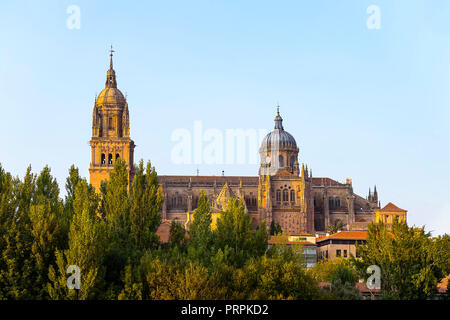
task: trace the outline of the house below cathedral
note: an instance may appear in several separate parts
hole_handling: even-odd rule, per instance
[[[365,198],[354,193],[351,178],[342,183],[327,177],[314,177],[306,164],[300,164],[299,151],[295,138],[284,129],[283,121],[278,108],[274,121],[274,128],[263,140],[260,147],[260,164],[258,174],[254,176],[186,176],[164,175],[157,176],[165,199],[161,211],[163,222],[162,227],[167,229],[171,221],[178,221],[188,228],[197,205],[200,192],[204,190],[211,205],[213,217],[213,226],[221,211],[226,209],[229,198],[236,198],[245,203],[245,210],[250,214],[255,227],[264,219],[267,227],[273,222],[280,225],[283,231],[288,235],[327,233],[330,226],[339,226],[348,230],[366,230],[368,224],[375,221],[377,212],[378,220],[387,219],[393,215],[402,216],[406,221],[406,211],[396,212],[401,209],[391,207],[380,210],[378,195],[376,188]],[[128,106],[126,99],[117,87],[116,75],[114,70],[111,51],[110,67],[107,73],[105,87],[96,99],[93,110],[91,147],[90,182],[99,192],[101,181],[108,179],[115,161],[119,157],[126,161],[130,183],[134,173],[134,143],[130,136],[130,126]]]

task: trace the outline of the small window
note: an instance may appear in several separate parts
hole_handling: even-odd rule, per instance
[[[285,189],[283,191],[283,201],[289,201],[289,197],[288,199],[289,196],[288,191],[289,190]]]
[[[118,153],[115,155],[115,159],[117,160],[120,156]]]
[[[290,200],[291,202],[295,202],[295,192],[296,191],[292,190],[290,192]]]
[[[109,154],[108,157],[108,164],[110,164],[110,166],[113,162],[112,158],[112,154]]]
[[[111,116],[109,119],[108,117],[108,127],[111,131],[113,128],[113,120]]]
[[[337,250],[336,251],[336,257],[341,257],[341,250],[339,249]]]
[[[281,200],[281,192],[282,191],[278,190],[276,192],[276,201],[280,202]]]
[[[101,163],[102,165],[105,164],[106,159],[105,161],[105,155],[103,152],[101,155]]]
[[[347,257],[347,250],[343,250],[344,256],[345,257]]]
[[[282,155],[280,155],[279,158],[279,165],[280,167],[284,167],[284,159]]]
[[[290,161],[290,167],[293,168],[294,166],[295,161],[295,157],[293,156],[291,156]]]

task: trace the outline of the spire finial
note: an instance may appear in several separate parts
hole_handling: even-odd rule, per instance
[[[105,85],[105,88],[117,88],[117,84],[116,79],[115,72],[113,68],[113,53],[115,52],[113,49],[112,44],[110,47],[110,67],[108,71],[107,72],[107,77]]]
[[[113,54],[115,51],[114,52],[113,47],[111,43],[110,50],[109,49],[110,53],[110,69],[113,69],[113,59],[112,61]]]
[[[275,122],[275,129],[279,129],[283,130],[282,121],[283,120],[280,115],[279,113],[279,109],[280,107],[278,103],[277,105],[277,114],[274,120]]]

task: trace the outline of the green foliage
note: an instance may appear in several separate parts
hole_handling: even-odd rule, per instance
[[[1,169],[0,177],[2,181],[1,196],[2,201],[0,241],[2,245],[1,250],[0,279],[0,298],[11,299],[45,299],[48,295],[46,284],[48,280],[48,268],[55,263],[55,250],[66,247],[65,226],[65,219],[63,209],[63,204],[59,197],[59,189],[55,179],[51,175],[49,167],[45,167],[37,177],[32,172],[29,166],[23,181],[13,179]]]
[[[169,240],[169,247],[175,247],[180,249],[184,249],[186,244],[186,231],[183,226],[179,223],[175,221],[172,221],[170,229]]]
[[[351,271],[355,279],[359,279],[359,275],[356,268],[353,265],[349,259],[341,258],[334,258],[336,259],[322,260],[318,261],[315,265],[311,270],[311,272],[315,279],[320,282],[331,282],[336,270],[344,268]]]
[[[334,223],[330,224],[327,231],[330,234],[334,234],[340,231],[341,231],[344,226],[344,224],[341,220],[337,219]]]
[[[155,234],[161,222],[160,209],[163,202],[163,197],[158,185],[157,174],[153,166],[148,162],[145,170],[142,159],[136,169],[132,184],[132,191],[130,197],[130,234],[132,246],[137,250],[142,251],[154,247],[158,244],[158,238]]]
[[[212,218],[210,211],[210,207],[204,191],[202,190],[199,197],[198,202],[198,207],[194,211],[193,216],[193,220],[189,228],[189,236],[190,244],[195,248],[200,248],[206,250],[211,247],[212,241],[212,232],[211,228]]]
[[[230,263],[236,266],[243,266],[246,260],[251,257],[255,257],[263,255],[267,247],[267,242],[268,236],[264,222],[260,226],[256,233],[252,231],[252,223],[249,214],[244,209],[244,204],[240,202],[236,199],[232,198],[228,202],[226,211],[222,212],[221,216],[217,220],[217,228],[215,232],[215,245],[216,249],[221,249],[225,251],[227,247],[231,249]]]
[[[161,221],[160,210],[163,200],[155,169],[142,161],[136,166],[133,180],[130,187],[127,166],[123,160],[117,159],[108,181],[102,183],[99,194],[80,176],[77,167],[71,166],[66,183],[67,194],[64,201],[59,197],[59,188],[48,167],[44,168],[39,175],[33,174],[29,167],[23,179],[14,178],[0,166],[0,299],[132,299],[314,299],[323,297],[317,286],[320,277],[328,277],[335,288],[333,297],[351,298],[352,291],[347,285],[354,280],[348,272],[337,267],[319,269],[316,273],[306,271],[301,247],[281,244],[268,249],[268,233],[264,220],[255,230],[245,206],[236,199],[230,200],[225,211],[218,217],[215,231],[211,229],[212,217],[206,195],[202,192],[187,235],[183,225],[172,222],[169,243],[165,245],[159,243],[156,233]],[[430,256],[441,271],[448,270],[448,237],[435,239]],[[66,269],[70,265],[77,265],[81,271],[81,290],[68,290]],[[275,234],[281,233],[280,226],[272,223],[270,229]],[[422,283],[419,277],[413,280]]]
[[[95,297],[95,286],[100,282],[102,268],[101,264],[105,253],[105,239],[104,224],[97,215],[98,197],[92,186],[88,185],[84,179],[77,183],[73,199],[74,212],[69,233],[69,249],[62,251],[56,250],[57,266],[57,271],[50,265],[49,272],[49,278],[50,282],[48,285],[49,294],[51,299],[86,299]],[[75,265],[79,267],[82,275],[82,285],[79,292],[67,289],[66,284],[67,275],[66,270],[69,265]]]
[[[361,262],[354,259],[354,263],[363,273],[369,265],[378,265],[381,269],[381,281],[384,298],[392,299],[426,299],[435,296],[437,283],[448,274],[449,258],[450,250],[448,236],[433,239],[430,234],[425,232],[423,228],[408,227],[405,222],[394,221],[391,232],[382,224],[371,224],[368,231],[367,244],[356,246],[361,255]]]
[[[280,224],[279,223],[275,223],[274,220],[272,220],[270,226],[269,234],[272,235],[277,235],[282,233],[282,229]]]

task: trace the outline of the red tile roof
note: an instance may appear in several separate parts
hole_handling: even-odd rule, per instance
[[[318,242],[330,239],[334,239],[355,240],[366,240],[367,236],[367,231],[342,231],[331,235],[315,239],[317,243]]]
[[[391,202],[388,203],[388,204],[378,211],[393,212],[407,212],[407,210],[402,209],[398,207]]]

